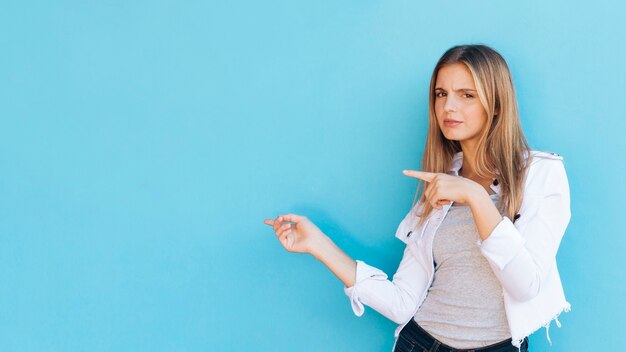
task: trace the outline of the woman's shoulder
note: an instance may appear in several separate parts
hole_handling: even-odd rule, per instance
[[[530,156],[534,158],[543,159],[560,160],[564,160],[563,156],[557,153],[549,151],[531,150],[530,152]]]
[[[564,157],[557,153],[549,151],[531,150],[530,153],[530,164],[528,172],[539,172],[552,169],[562,167],[563,167],[564,163]]]
[[[558,153],[547,151],[531,150],[530,154],[532,158],[526,179],[526,188],[529,193],[544,193],[547,189],[563,182],[567,182],[567,176],[565,170],[564,157]]]

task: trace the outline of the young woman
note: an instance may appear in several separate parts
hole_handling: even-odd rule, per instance
[[[556,254],[570,219],[570,199],[568,182],[562,157],[554,153],[530,150],[521,128],[511,75],[505,60],[495,50],[483,45],[461,45],[447,50],[436,65],[430,81],[429,127],[421,171],[404,170],[404,174],[419,179],[416,197],[422,185],[423,191],[397,229],[396,237],[407,244],[401,262],[391,282],[384,272],[361,261],[351,259],[306,217],[294,214],[285,214],[263,222],[272,227],[281,244],[290,252],[309,253],[326,265],[345,285],[344,290],[356,315],[362,316],[366,304],[398,324],[393,348],[394,352],[425,351],[527,351],[529,335],[543,326],[548,330],[552,319],[560,326],[557,315],[571,308],[565,298],[556,263]]]

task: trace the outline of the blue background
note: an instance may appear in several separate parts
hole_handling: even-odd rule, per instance
[[[0,9],[0,351],[390,351],[396,325],[368,307],[361,318],[354,317],[340,281],[311,256],[287,253],[263,220],[288,212],[306,215],[351,256],[394,274],[405,246],[393,234],[412,203],[416,181],[402,175],[401,169],[419,169],[426,134],[428,81],[437,59],[452,45],[467,43],[486,43],[501,52],[510,65],[516,86],[524,131],[533,148],[563,154],[571,188],[572,218],[557,258],[571,312],[560,315],[561,328],[551,325],[552,350],[542,329],[531,336],[531,351],[619,350],[623,344],[626,284],[623,266],[626,243],[623,225],[626,90],[624,6],[618,1],[433,2],[401,1],[211,1],[2,1]]]

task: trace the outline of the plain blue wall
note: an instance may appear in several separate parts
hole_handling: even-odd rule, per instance
[[[402,175],[401,169],[418,168],[425,141],[428,80],[435,62],[448,47],[463,43],[483,43],[495,47],[509,62],[515,81],[524,131],[533,148],[563,154],[570,182],[573,216],[557,258],[571,312],[561,315],[562,328],[551,327],[552,350],[542,329],[531,336],[532,351],[576,351],[621,349],[623,344],[626,284],[623,268],[626,242],[623,228],[626,112],[625,28],[622,2],[596,1],[508,2],[318,1],[133,1],[2,1],[0,12],[0,351],[390,351],[396,325],[370,308],[360,319],[353,315],[341,282],[311,256],[286,253],[262,219],[291,211],[310,217],[350,255],[385,270],[392,277],[404,247],[393,235],[412,203],[416,182]]]

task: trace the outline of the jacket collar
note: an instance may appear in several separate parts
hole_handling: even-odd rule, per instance
[[[459,171],[462,166],[463,160],[463,153],[464,152],[460,151],[456,153],[455,153],[452,160],[452,165],[448,171],[448,175],[449,174],[456,176],[459,176]],[[501,190],[500,187],[500,183],[498,182],[497,181],[498,185],[494,185],[496,178],[493,178],[494,183],[491,184],[490,187],[496,194],[499,194]]]

